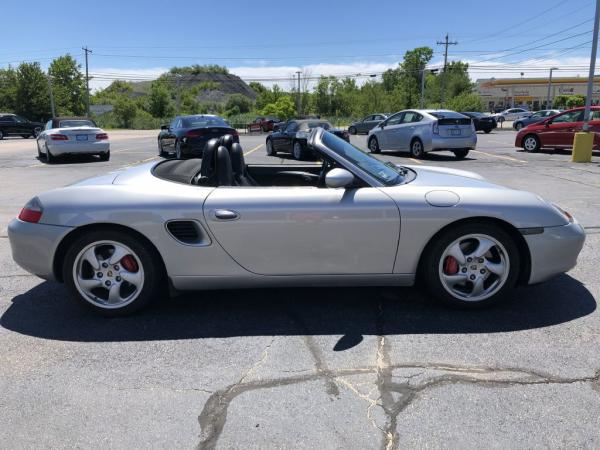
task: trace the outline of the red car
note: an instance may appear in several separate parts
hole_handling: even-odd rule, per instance
[[[271,117],[258,117],[246,126],[249,132],[264,132],[273,131],[273,125],[280,122],[279,118]]]
[[[542,147],[559,148],[572,148],[575,133],[581,131],[583,127],[583,122],[584,108],[580,107],[557,114],[523,128],[516,134],[515,146],[530,152],[534,152],[539,151]],[[600,106],[593,106],[591,110],[590,123],[590,131],[595,132],[594,141],[594,149],[600,149]]]

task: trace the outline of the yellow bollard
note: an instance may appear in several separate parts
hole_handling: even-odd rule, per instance
[[[593,144],[594,140],[595,133],[591,132],[576,132],[574,138],[572,156],[572,162],[580,163],[584,163],[591,162]]]

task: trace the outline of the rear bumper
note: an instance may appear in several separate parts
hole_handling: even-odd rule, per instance
[[[529,248],[531,257],[531,272],[529,280],[529,284],[539,283],[560,274],[568,271],[576,265],[578,256],[583,246],[585,239],[585,231],[579,223],[575,222],[562,226],[545,228],[543,233],[524,236]]]
[[[50,142],[46,144],[53,156],[58,156],[70,154],[99,154],[108,152],[110,149],[110,143],[105,141],[95,142],[62,142],[58,143]]]
[[[26,271],[48,280],[55,280],[53,268],[54,258],[57,247],[62,240],[73,228],[60,226],[24,222],[18,219],[13,219],[8,226],[8,235],[11,247],[12,255],[15,262]]]
[[[475,133],[467,137],[455,137],[457,138],[447,137],[433,136],[429,143],[424,143],[425,150],[426,152],[444,150],[471,149],[475,149],[477,141],[477,137]]]

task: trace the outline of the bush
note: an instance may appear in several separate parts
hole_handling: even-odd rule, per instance
[[[483,111],[484,106],[479,95],[472,93],[462,93],[450,99],[447,103],[447,108],[451,110],[458,111],[472,111],[479,112]]]

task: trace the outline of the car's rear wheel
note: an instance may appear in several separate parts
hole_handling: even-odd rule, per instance
[[[122,316],[137,311],[150,303],[162,289],[163,276],[160,263],[151,251],[138,239],[127,233],[113,230],[97,230],[82,236],[74,242],[67,251],[63,268],[63,278],[74,299],[104,316]]]
[[[46,155],[45,153],[46,162],[49,164],[53,164],[55,161],[56,163],[56,157],[52,155],[47,145],[45,145]]]
[[[306,157],[305,151],[304,147],[301,142],[297,141],[295,141],[293,146],[293,150],[292,152],[294,159],[299,160],[304,160]]]
[[[271,139],[268,139],[266,142],[266,150],[267,156],[276,156],[277,154],[277,152],[274,147]]]
[[[503,300],[515,286],[519,273],[519,252],[511,236],[502,228],[492,223],[480,223],[464,224],[450,228],[432,241],[428,247],[421,265],[421,275],[425,286],[434,297],[448,305],[466,308],[483,307]]]
[[[158,144],[158,153],[159,157],[165,157],[165,152],[162,145],[162,143],[159,139]]]
[[[31,136],[31,137],[36,138],[37,138],[42,131],[41,127],[35,127]]]
[[[519,131],[523,128],[523,124],[520,122],[516,122],[518,123],[515,123],[514,127],[516,131]]]
[[[180,141],[177,141],[175,147],[176,158],[179,159],[183,159],[184,157],[182,150]]]
[[[419,159],[423,158],[425,154],[424,150],[423,145],[420,139],[416,138],[411,142],[410,148],[410,152],[412,156],[413,157]]]
[[[488,134],[493,130],[489,129],[485,129],[484,132],[486,134]]]
[[[350,126],[348,130],[349,134],[354,135],[358,134],[357,133],[357,129],[353,126]]]
[[[453,152],[457,160],[461,160],[465,158],[468,154],[469,153],[469,149],[460,149],[458,150],[454,150]]]
[[[110,151],[106,151],[108,152],[101,153],[99,156],[101,161],[109,161],[110,157]]]
[[[1,141],[4,137],[4,134],[2,130],[0,130],[0,139]]]
[[[44,157],[40,149],[40,146],[38,141],[36,141],[37,148],[38,160],[42,160]]]
[[[368,147],[371,153],[380,153],[381,150],[380,149],[378,142],[377,137],[373,136],[369,139],[368,146]]]
[[[535,152],[539,151],[540,147],[541,147],[539,139],[537,136],[531,134],[524,137],[523,142],[523,147],[526,151],[531,152]]]
[[[33,135],[29,134],[22,134],[21,137],[25,139],[27,139],[31,137]]]

